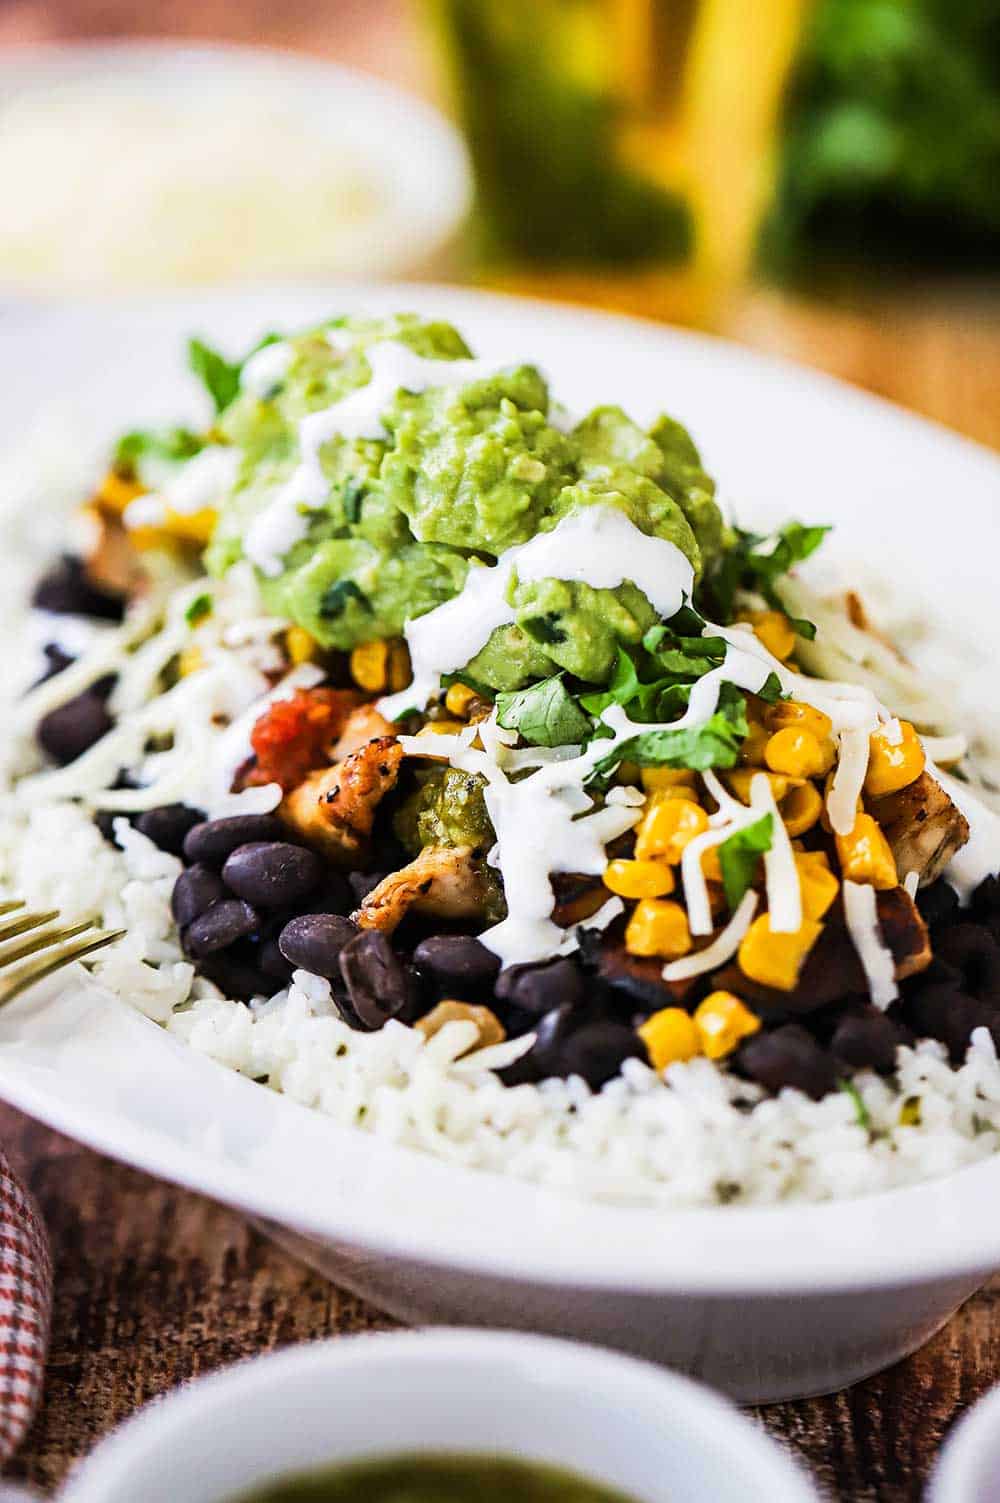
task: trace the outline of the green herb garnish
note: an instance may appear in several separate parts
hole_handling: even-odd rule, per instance
[[[344,612],[351,599],[356,599],[362,607],[367,607],[368,599],[360,588],[352,579],[343,579],[337,581],[324,592],[319,605],[319,615],[328,620],[336,619]]]
[[[717,851],[726,898],[732,912],[737,908],[754,881],[761,856],[772,848],[773,816],[769,811],[756,821],[735,832],[717,847]]]
[[[563,676],[559,674],[519,691],[499,694],[496,699],[498,724],[505,729],[517,731],[522,738],[531,745],[551,747],[584,743],[591,733],[591,720],[579,707],[565,686]]]
[[[815,626],[806,620],[789,616],[776,589],[776,581],[817,549],[830,529],[826,526],[807,526],[793,521],[775,533],[764,535],[736,529],[732,544],[718,556],[703,583],[702,590],[710,602],[713,613],[726,624],[732,620],[737,592],[743,590],[761,595],[771,608],[784,613],[797,634],[810,640],[815,636]]]
[[[223,412],[232,402],[238,393],[243,362],[231,363],[219,352],[198,338],[191,338],[188,343],[188,362],[190,370],[203,384],[211,397],[217,414]]]
[[[852,1100],[858,1124],[867,1131],[871,1131],[872,1123],[870,1114],[859,1091],[851,1080],[842,1079],[837,1081],[838,1088]]]
[[[135,462],[147,457],[174,463],[182,462],[198,454],[205,445],[205,441],[190,430],[179,427],[157,430],[132,430],[118,439],[113,456],[113,465],[120,470],[134,468]]]
[[[192,600],[185,612],[185,619],[188,625],[194,627],[211,614],[213,609],[213,597],[207,593],[199,595]]]

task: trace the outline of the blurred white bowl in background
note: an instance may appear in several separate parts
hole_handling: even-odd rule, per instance
[[[248,47],[142,42],[25,47],[0,54],[0,293],[50,295],[284,280],[379,277],[427,270],[460,225],[470,202],[470,173],[459,133],[429,105],[368,76],[306,56]]]
[[[60,1495],[63,1503],[225,1503],[284,1474],[356,1460],[420,1452],[493,1453],[561,1466],[615,1488],[642,1503],[817,1503],[817,1495],[792,1461],[726,1401],[690,1381],[594,1348],[532,1336],[454,1330],[341,1338],[251,1360],[191,1385],[144,1409],[92,1452]]]

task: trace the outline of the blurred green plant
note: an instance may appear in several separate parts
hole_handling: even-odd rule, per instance
[[[761,253],[765,267],[790,273],[809,263],[857,258],[927,266],[949,262],[1000,265],[1000,0],[817,0],[789,90],[776,197],[762,232]]]

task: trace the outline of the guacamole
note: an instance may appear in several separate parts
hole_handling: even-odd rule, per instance
[[[497,1455],[445,1455],[429,1453],[349,1463],[281,1479],[240,1497],[243,1503],[509,1503],[516,1499],[523,1503],[629,1503],[624,1494],[581,1475],[541,1463]]]
[[[373,427],[347,422],[337,431],[337,405],[375,380],[372,351],[391,342],[423,360],[448,363],[472,358],[459,333],[448,324],[403,315],[377,320],[342,319],[284,340],[271,385],[248,382],[222,410],[214,437],[239,449],[237,482],[223,502],[207,556],[208,569],[221,574],[246,556],[252,525],[288,503],[289,488],[303,483],[305,418],[331,411],[301,503],[292,494],[292,527],[273,567],[259,570],[266,609],[303,627],[324,647],[343,650],[401,633],[407,620],[423,615],[462,591],[471,559],[486,563],[556,525],[579,508],[597,504],[620,509],[640,531],[676,544],[699,576],[723,546],[723,522],[697,451],[683,427],[664,416],[647,432],[616,406],[599,407],[571,426],[554,414],[544,376],[529,363],[501,368],[468,367],[470,378],[446,382],[447,364],[436,367],[423,391],[393,387]],[[613,590],[550,579],[523,584],[513,577],[509,599],[516,621],[498,628],[468,665],[470,678],[491,689],[508,690],[563,669],[593,684],[608,681],[621,645],[636,645],[658,616],[644,594],[628,582]]]

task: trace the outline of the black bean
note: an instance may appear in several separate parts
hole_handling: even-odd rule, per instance
[[[543,1014],[562,1004],[577,1005],[584,1000],[585,992],[583,975],[577,964],[571,959],[563,958],[540,965],[523,965],[510,967],[500,975],[495,988],[497,998],[535,1015]]]
[[[946,929],[936,941],[937,954],[947,963],[959,969],[964,977],[964,989],[981,998],[1000,1000],[1000,951],[991,933],[980,924],[964,922]]]
[[[348,914],[356,905],[346,876],[342,873],[327,868],[318,888],[310,894],[308,904],[311,913]]]
[[[993,875],[984,879],[972,894],[970,905],[971,916],[982,923],[1000,913],[1000,877]]]
[[[354,900],[354,906],[359,906],[373,889],[383,880],[387,873],[383,871],[375,872],[365,872],[353,871],[347,874],[347,881]]]
[[[65,765],[75,760],[111,730],[114,723],[101,696],[91,688],[52,710],[40,720],[36,729],[36,737],[43,750],[60,765]]]
[[[766,1089],[775,1093],[786,1087],[792,1087],[817,1100],[835,1088],[837,1079],[837,1068],[833,1057],[822,1050],[805,1028],[797,1024],[787,1024],[771,1032],[761,1033],[742,1046],[739,1056],[739,1063],[742,1070]]]
[[[934,1038],[945,1044],[953,1063],[959,1063],[964,1060],[972,1033],[979,1026],[989,1026],[992,1034],[995,1015],[986,1005],[960,990],[946,984],[933,984],[919,988],[907,998],[906,1015],[918,1035]],[[1000,1038],[1000,1028],[994,1036]]]
[[[242,900],[232,898],[219,901],[192,921],[182,934],[182,944],[187,954],[196,960],[212,954],[255,932],[259,928],[260,920],[254,909]]]
[[[76,659],[65,651],[57,643],[47,643],[42,650],[47,661],[46,669],[35,682],[34,687],[53,678],[70,666]]]
[[[321,860],[311,851],[284,841],[255,841],[237,847],[225,861],[222,871],[223,880],[232,891],[257,907],[269,909],[286,907],[303,899],[320,881],[323,871]]]
[[[184,841],[188,832],[198,823],[204,822],[204,812],[180,803],[173,803],[145,811],[135,821],[136,828],[161,849],[177,856],[182,855]]]
[[[340,971],[351,1003],[362,1025],[369,1028],[379,1028],[390,1018],[404,1010],[409,1000],[409,988],[406,973],[384,935],[378,931],[361,931],[344,946],[340,954]]]
[[[195,864],[181,872],[174,885],[171,900],[171,911],[179,928],[185,928],[214,905],[227,897],[227,890],[218,875],[205,866]]]
[[[418,969],[429,972],[439,983],[452,987],[482,988],[489,985],[499,973],[500,959],[475,937],[463,935],[434,935],[423,939],[414,949],[413,960]]]
[[[294,967],[290,964],[282,953],[277,939],[269,938],[261,942],[258,948],[257,965],[263,974],[283,985],[287,984],[291,979]]]
[[[285,833],[284,828],[274,816],[267,814],[230,816],[198,823],[190,830],[184,840],[183,853],[186,860],[192,863],[199,862],[219,870],[237,847],[253,842],[281,840]]]
[[[551,1072],[561,1076],[580,1075],[592,1089],[598,1089],[619,1074],[625,1060],[635,1057],[647,1060],[647,1053],[642,1042],[634,1031],[622,1024],[606,1021],[595,1021],[574,1030],[563,1045],[558,1056],[558,1068]]]
[[[124,614],[124,599],[93,584],[87,576],[85,565],[80,558],[72,555],[65,555],[39,581],[33,594],[32,603],[35,608],[58,614],[82,615],[109,621],[121,621]]]
[[[908,1040],[908,1032],[885,1013],[874,1007],[865,1007],[857,1012],[845,1015],[838,1024],[832,1037],[831,1046],[834,1056],[853,1069],[870,1068],[883,1073],[891,1072],[895,1065],[897,1047]]]
[[[957,917],[959,910],[959,900],[954,888],[945,879],[939,879],[925,888],[919,889],[916,900],[917,906],[926,923],[932,927]]]
[[[209,956],[199,962],[199,972],[215,984],[227,997],[243,1001],[259,996],[266,997],[273,995],[278,988],[273,977],[266,975],[254,962],[257,957],[252,947],[247,947],[247,953],[240,944],[231,949]]]
[[[281,931],[278,942],[281,953],[291,965],[317,975],[331,978],[338,976],[340,954],[345,945],[359,934],[358,927],[347,918],[336,914],[319,913],[299,916],[290,920]]]
[[[513,1085],[531,1082],[559,1073],[558,1064],[563,1047],[582,1020],[576,1007],[571,1003],[565,1003],[552,1009],[534,1024],[536,1033],[535,1041],[527,1053],[497,1072],[505,1084]]]

